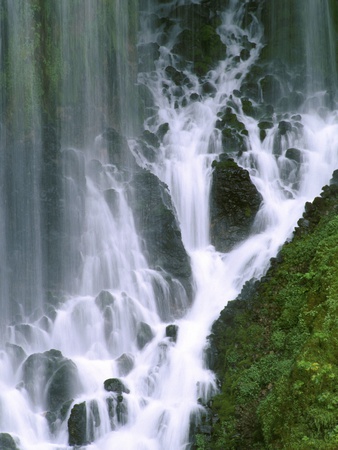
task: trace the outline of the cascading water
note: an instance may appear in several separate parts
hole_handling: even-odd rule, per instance
[[[129,140],[135,162],[126,142],[116,130],[106,127],[112,123],[123,133],[130,133],[132,126],[125,124],[128,114],[118,97],[118,89],[131,100],[130,91],[123,82],[128,65],[123,55],[127,36],[118,44],[114,62],[118,62],[117,87],[110,87],[113,61],[103,61],[107,55],[102,46],[108,37],[100,26],[110,18],[122,34],[128,32],[120,0],[105,15],[104,2],[89,0],[82,2],[61,0],[53,6],[59,24],[54,37],[59,40],[58,58],[62,61],[64,76],[60,84],[60,138],[63,148],[58,164],[62,187],[55,182],[60,209],[60,268],[57,262],[51,266],[61,275],[50,274],[53,301],[48,301],[44,315],[29,316],[32,308],[25,309],[19,319],[7,314],[8,342],[0,360],[0,433],[11,433],[19,449],[63,449],[78,445],[88,449],[172,450],[190,448],[192,424],[199,422],[204,404],[216,390],[214,375],[205,367],[204,348],[211,325],[227,301],[236,297],[246,280],[263,276],[270,259],[289,236],[307,201],[312,199],[330,179],[332,172],[338,165],[338,128],[335,111],[328,109],[317,111],[299,108],[289,119],[271,112],[263,140],[256,119],[246,113],[238,95],[262,49],[263,29],[254,15],[244,28],[245,3],[231,0],[222,15],[218,31],[228,53],[215,69],[200,77],[194,75],[189,64],[184,68],[174,54],[175,43],[182,30],[177,8],[201,2],[177,1],[149,5],[141,14],[140,46],[158,44],[158,55],[153,71],[142,71],[138,82],[152,93],[151,116],[145,122],[146,131],[161,137],[156,155],[149,159],[139,140]],[[246,151],[231,154],[240,166],[247,169],[263,200],[249,236],[226,253],[217,252],[211,243],[209,202],[214,162],[227,150],[216,122],[228,107],[248,131],[244,139]],[[35,170],[28,170],[19,187],[9,195],[7,190],[1,193],[0,246],[7,259],[15,248],[6,228],[15,216],[7,201],[18,208],[28,231],[14,221],[14,231],[22,231],[22,243],[31,243],[16,256],[22,259],[18,267],[29,267],[33,272],[25,293],[21,281],[15,295],[18,303],[23,303],[26,297],[40,302],[33,307],[41,307],[45,262],[52,264],[53,258],[44,256],[44,250],[53,248],[51,241],[45,244],[38,242],[41,221],[49,223],[53,209],[44,203],[45,215],[38,211],[37,190],[44,187],[38,184]],[[146,238],[152,215],[156,216],[155,227],[162,227],[163,216],[171,221],[163,234],[176,223],[176,213],[181,232],[174,235],[189,252],[194,285],[187,288],[190,272],[173,280],[174,266],[165,263],[165,256],[151,255],[152,237]],[[6,311],[12,299],[10,292],[15,283],[1,267],[1,303]],[[18,19],[15,1],[3,3],[11,27]],[[19,12],[25,17],[22,35],[31,30],[32,10]],[[16,82],[33,96],[37,95],[27,79]],[[117,120],[107,97],[115,99],[122,118]],[[33,99],[33,121],[40,122],[38,101]],[[40,148],[30,162],[39,173]],[[19,156],[21,169],[14,173],[12,186],[21,178],[23,159]],[[26,198],[23,185],[32,193],[29,205],[19,206]],[[1,35],[16,45],[10,30],[1,29]],[[175,17],[169,32],[165,25],[165,17]],[[315,97],[317,83],[311,83],[308,94]],[[55,280],[59,280],[58,304],[55,304]],[[19,116],[13,127],[17,135],[22,121]],[[12,95],[17,108],[23,93]],[[1,166],[1,183],[10,183]],[[173,82],[173,74],[180,75],[185,82]],[[4,150],[6,143],[3,125],[1,141]],[[185,254],[182,246],[174,256]],[[151,190],[141,191],[147,182]],[[9,107],[2,96],[2,107]],[[143,198],[145,191],[152,199]],[[10,270],[17,266],[6,263]],[[18,51],[9,46],[9,53]]]

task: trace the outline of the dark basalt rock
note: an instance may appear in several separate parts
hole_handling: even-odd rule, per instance
[[[282,90],[280,82],[277,79],[274,75],[267,75],[262,79],[260,81],[261,89],[264,102],[267,103],[274,103],[278,100],[279,100],[282,94]]]
[[[123,353],[122,355],[115,360],[117,364],[120,376],[125,376],[129,374],[134,367],[134,359],[132,355],[131,354]]]
[[[0,449],[5,450],[19,450],[19,448],[17,446],[15,441],[11,435],[7,433],[0,433]]]
[[[188,60],[193,63],[193,68],[197,75],[202,76],[206,74],[218,61],[225,58],[226,54],[226,46],[222,42],[216,31],[217,23],[209,19],[210,13],[208,7],[197,5],[186,5],[176,8],[177,15],[183,19],[181,25],[183,30],[179,35],[176,43],[173,48],[173,53],[177,54],[182,59],[184,66]]]
[[[262,200],[261,196],[251,181],[248,171],[241,168],[231,158],[218,162],[214,161],[213,166],[214,170],[213,174],[211,194],[211,204],[210,208],[211,222],[210,230],[212,243],[218,251],[227,252],[249,235],[255,216],[259,209]]]
[[[183,72],[179,71],[172,66],[167,66],[165,70],[165,74],[178,86],[180,86],[184,84],[188,79],[184,74]]]
[[[80,391],[80,381],[76,365],[70,360],[64,357],[60,351],[56,350],[50,350],[43,353],[36,353],[28,357],[23,366],[23,383],[33,401],[39,400],[45,402],[47,409],[57,413],[65,402],[76,396]]]
[[[133,208],[136,226],[141,237],[143,245],[150,267],[158,269],[160,268],[172,278],[178,280],[184,288],[189,299],[192,295],[191,273],[190,259],[183,245],[181,234],[175,213],[168,190],[167,186],[162,182],[152,173],[143,169],[139,169],[134,175],[131,185],[130,202]],[[165,315],[177,314],[172,308],[172,311],[166,312]],[[169,304],[169,309],[175,306]],[[162,317],[167,319],[170,317]]]
[[[285,120],[281,121],[280,120],[278,127],[279,132],[281,135],[285,135],[288,132],[292,131],[292,126],[290,122],[288,121],[283,121]]]
[[[101,421],[98,405],[96,400],[91,400],[87,407],[87,402],[83,402],[79,404],[75,404],[72,409],[68,421],[68,441],[71,446],[81,446],[89,444],[94,441],[95,435],[95,428],[100,427]]]
[[[137,334],[136,339],[137,337],[137,345],[140,350],[144,348],[154,337],[154,335],[151,328],[148,324],[144,322],[140,322],[138,326]]]
[[[229,152],[241,153],[247,150],[246,141],[245,137],[248,133],[243,123],[239,121],[236,114],[231,107],[227,107],[224,112],[219,114],[220,118],[216,121],[216,127],[222,131],[222,140],[224,151],[228,153]]]
[[[126,393],[129,394],[130,390],[126,387],[120,379],[116,378],[111,378],[104,381],[104,389],[109,392],[113,392],[122,395],[122,393]]]
[[[250,57],[250,50],[246,48],[245,48],[241,50],[240,55],[241,60],[244,61],[248,60]]]
[[[131,152],[126,138],[119,133],[113,128],[107,128],[101,135],[104,145],[106,145],[108,154],[109,162],[114,165],[120,170],[131,170],[136,167],[136,163],[134,157]]]
[[[70,446],[81,446],[89,443],[87,437],[87,419],[86,402],[81,402],[83,403],[73,405],[70,416],[68,420],[68,431],[69,437],[68,441]]]
[[[147,71],[155,70],[154,61],[158,60],[160,56],[160,52],[159,50],[160,46],[156,43],[149,43],[145,44],[138,45],[138,51],[139,61],[138,68],[140,72]]]
[[[102,290],[95,299],[95,303],[101,311],[104,311],[107,306],[111,306],[114,305],[115,299],[115,297],[108,291]]]
[[[27,356],[25,352],[22,347],[15,344],[10,343],[6,343],[6,351],[11,360],[14,367],[18,368],[20,364],[24,361]]]
[[[286,150],[285,157],[298,163],[300,163],[302,158],[302,154],[300,150],[296,148],[290,148]]]
[[[177,340],[178,330],[178,326],[174,324],[171,324],[166,327],[166,337],[168,337],[174,342],[178,341]]]

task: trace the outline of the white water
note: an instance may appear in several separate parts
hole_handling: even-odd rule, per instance
[[[140,161],[167,183],[178,214],[184,244],[190,254],[196,289],[193,305],[182,319],[176,320],[179,330],[176,344],[165,337],[166,323],[162,323],[157,312],[157,300],[151,284],[152,277],[162,278],[148,267],[137,237],[132,212],[127,204],[124,178],[102,158],[103,170],[99,176],[92,177],[87,171],[84,230],[79,244],[83,263],[81,275],[76,283],[76,295],[69,295],[56,311],[56,317],[47,329],[40,327],[39,322],[32,323],[29,338],[17,328],[10,327],[10,342],[20,345],[29,354],[56,348],[77,364],[81,379],[81,394],[74,400],[74,404],[96,399],[101,421],[94,431],[95,442],[86,446],[88,450],[174,450],[189,448],[189,419],[202,409],[197,400],[206,400],[216,390],[214,375],[204,367],[203,350],[212,324],[227,301],[235,298],[246,280],[264,275],[271,257],[275,255],[284,241],[289,238],[306,202],[320,193],[321,187],[329,182],[332,172],[338,165],[338,125],[336,112],[329,112],[324,120],[314,113],[301,115],[305,131],[300,135],[291,132],[285,139],[282,155],[277,159],[272,151],[277,125],[261,144],[256,121],[244,115],[235,97],[240,119],[249,131],[249,150],[238,159],[239,164],[248,169],[252,179],[263,197],[263,204],[257,217],[252,236],[226,255],[216,252],[209,241],[209,195],[212,171],[211,163],[222,150],[219,136],[214,130],[217,115],[234,89],[238,89],[246,72],[254,62],[260,50],[260,27],[256,23],[249,32],[249,40],[258,44],[248,61],[232,64],[231,58],[239,53],[239,45],[230,38],[231,34],[240,37],[244,32],[236,26],[236,14],[230,11],[224,18],[220,32],[230,50],[227,57],[209,77],[218,89],[216,95],[175,108],[174,100],[160,94],[168,52],[163,47],[156,78],[143,78],[154,94],[158,107],[158,115],[149,122],[148,128],[154,132],[161,123],[169,122],[169,131],[161,144],[161,152],[156,163],[150,164],[144,160]],[[20,385],[22,374],[20,368],[15,367],[6,353],[2,353],[0,361],[0,432],[7,432],[18,438],[23,450],[67,449],[67,421],[60,425],[55,436],[50,434],[45,418],[44,386],[36,386],[38,402],[32,402],[25,388]],[[127,412],[118,422],[116,414],[111,425],[106,404],[108,394],[103,388],[103,381],[112,377],[120,377],[131,392],[124,395],[123,406]],[[155,338],[140,351],[136,344],[137,327],[141,321],[150,324]],[[298,176],[299,186],[295,187],[294,166],[283,154],[288,147],[298,147],[302,152],[303,161]],[[122,376],[116,359],[124,353],[130,354],[135,366],[128,375]],[[94,299],[101,290],[108,290],[115,298],[102,314]],[[112,214],[102,192],[109,188],[115,189],[118,199]],[[197,79],[191,76],[195,92],[200,90]],[[94,143],[90,158],[99,158]],[[286,176],[284,167],[288,164],[292,166]]]

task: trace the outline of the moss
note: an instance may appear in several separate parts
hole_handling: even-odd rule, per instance
[[[229,158],[221,161],[213,161],[212,166],[212,168],[220,170],[231,169],[238,169],[238,165],[237,164],[233,159]]]
[[[218,23],[214,20],[207,20],[205,17],[205,23],[199,23],[193,26],[189,24],[182,23],[183,30],[178,37],[178,41],[173,48],[173,52],[179,55],[186,65],[186,61],[190,61],[193,65],[193,69],[198,76],[203,76],[216,65],[218,61],[225,58],[226,54],[226,47],[221,40],[216,29]]]
[[[222,391],[214,400],[213,411],[220,421],[214,426],[210,448],[222,448],[297,449],[337,449],[338,435],[337,420],[338,390],[337,386],[338,368],[338,356],[336,351],[338,343],[338,249],[336,245],[338,234],[337,187],[331,186],[324,189],[322,196],[306,206],[306,212],[295,232],[293,241],[285,245],[262,281],[251,284],[251,288],[245,287],[238,300],[229,303],[213,326],[211,342],[218,356],[215,369],[222,383]]]

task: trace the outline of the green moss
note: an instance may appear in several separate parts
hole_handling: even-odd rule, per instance
[[[216,22],[210,20],[209,22],[193,26],[186,24],[187,28],[182,31],[178,37],[178,41],[173,48],[173,52],[179,55],[184,61],[184,65],[188,60],[193,64],[193,68],[197,75],[203,76],[216,65],[219,60],[223,60],[226,55],[226,46],[222,42],[216,30],[217,24]],[[184,22],[181,26],[185,27]]]
[[[230,302],[214,325],[211,341],[218,354],[215,369],[222,383],[222,392],[215,398],[213,410],[219,418],[212,435],[211,448],[222,448],[221,441],[229,449],[247,448],[270,449],[337,449],[338,435],[338,389],[337,385],[338,369],[338,261],[338,213],[337,209],[338,191],[336,186],[324,189],[322,196],[306,207],[307,225],[297,228],[293,241],[284,246],[278,258],[278,264],[274,261],[264,280],[245,288],[238,301]]]
[[[212,162],[212,168],[219,170],[234,169],[238,169],[238,165],[237,164],[233,159],[230,158],[225,160],[220,161],[216,161],[216,160]]]

